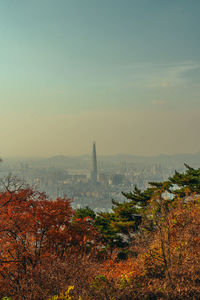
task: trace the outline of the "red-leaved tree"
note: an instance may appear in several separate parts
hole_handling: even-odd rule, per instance
[[[0,292],[0,296],[11,296],[17,299],[42,299],[49,294],[59,292],[59,283],[61,274],[66,280],[72,272],[66,262],[75,260],[74,258],[84,254],[90,252],[93,244],[96,237],[96,233],[91,224],[86,221],[77,222],[72,220],[73,212],[71,207],[71,203],[69,199],[63,199],[49,200],[45,194],[34,191],[28,187],[19,186],[13,190],[7,186],[0,194]],[[30,282],[31,286],[27,287],[27,282]],[[67,285],[67,280],[62,285]],[[55,269],[54,275],[51,269]],[[43,288],[46,284],[47,288]]]

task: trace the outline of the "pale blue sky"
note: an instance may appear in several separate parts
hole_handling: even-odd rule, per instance
[[[0,0],[0,102],[1,106],[0,119],[0,134],[1,142],[0,155],[48,156],[58,154],[75,155],[90,152],[92,140],[96,140],[100,154],[124,152],[139,154],[148,154],[186,152],[200,151],[200,142],[198,136],[200,120],[200,0],[192,0],[80,0]]]

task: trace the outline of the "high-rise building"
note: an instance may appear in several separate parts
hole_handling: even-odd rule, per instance
[[[91,179],[92,183],[95,184],[97,183],[97,164],[96,149],[96,143],[94,142],[93,141],[92,157],[92,164]]]

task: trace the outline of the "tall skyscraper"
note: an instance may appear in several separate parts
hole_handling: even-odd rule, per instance
[[[96,143],[94,142],[93,141],[92,157],[92,167],[91,176],[91,180],[93,183],[94,184],[98,183],[97,182],[97,164],[96,149]]]

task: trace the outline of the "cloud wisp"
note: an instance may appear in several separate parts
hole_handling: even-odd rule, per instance
[[[184,62],[171,64],[138,64],[126,66],[129,71],[131,82],[129,83],[133,86],[140,88],[146,88],[150,89],[157,88],[164,88],[162,89],[170,88],[174,88],[188,85],[187,84],[187,72],[193,70],[200,69],[200,62],[188,61]]]

